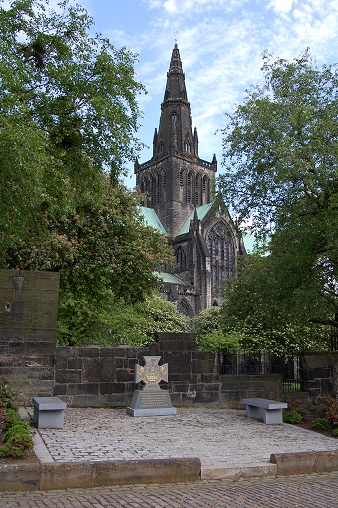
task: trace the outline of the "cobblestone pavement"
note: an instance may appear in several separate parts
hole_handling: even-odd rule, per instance
[[[65,412],[65,423],[63,429],[34,429],[35,450],[41,462],[91,460],[89,461],[167,458],[176,458],[199,457],[203,467],[217,466],[224,467],[257,463],[269,463],[271,453],[334,450],[338,448],[338,442],[334,437],[328,437],[287,424],[279,425],[266,425],[259,421],[246,418],[245,411],[224,409],[207,409],[195,406],[190,408],[178,408],[177,415],[161,417],[132,417],[127,415],[124,409],[67,408]]]
[[[283,477],[255,478],[238,481],[204,481],[188,484],[165,484],[120,486],[91,489],[75,489],[64,491],[57,491],[26,493],[1,493],[0,508],[97,508],[101,507],[126,508],[215,508],[223,507],[236,508],[338,508],[338,472],[332,473]]]

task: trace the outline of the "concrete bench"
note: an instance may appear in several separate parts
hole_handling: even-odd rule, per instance
[[[68,405],[58,397],[34,397],[32,400],[34,407],[33,420],[37,427],[38,428],[63,428],[64,422],[64,411]]]
[[[242,403],[246,405],[246,417],[252,418],[263,419],[264,424],[283,424],[283,417],[282,410],[287,408],[287,403],[280,402],[266,399],[258,398],[249,398],[247,399],[242,399]]]

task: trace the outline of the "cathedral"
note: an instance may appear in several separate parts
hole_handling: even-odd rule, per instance
[[[221,197],[215,193],[215,176],[217,169],[217,162],[215,154],[210,162],[199,158],[197,129],[192,127],[191,108],[188,99],[181,59],[177,44],[175,44],[170,63],[158,129],[154,133],[152,158],[144,163],[135,162],[136,184],[144,195],[142,212],[146,222],[150,225],[161,230],[166,235],[175,255],[175,265],[159,274],[162,281],[161,294],[175,303],[180,312],[192,318],[202,310],[218,304],[222,301],[222,281],[236,275],[237,256],[245,254],[244,244],[237,234],[235,226]]]

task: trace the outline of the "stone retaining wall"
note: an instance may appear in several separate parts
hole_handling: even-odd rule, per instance
[[[51,272],[36,272],[13,270],[0,270],[0,373],[17,391],[17,404],[31,404],[32,397],[57,395],[74,407],[96,406],[127,407],[134,389],[139,387],[134,384],[135,363],[143,364],[143,356],[161,356],[160,364],[168,363],[169,383],[162,386],[169,389],[173,405],[200,404],[215,404],[233,408],[242,407],[241,399],[245,397],[261,397],[280,400],[283,395],[281,377],[277,375],[262,376],[219,375],[214,354],[196,351],[196,334],[178,334],[160,333],[156,342],[150,346],[141,348],[57,347],[56,341],[59,274]],[[302,358],[303,388],[313,397],[332,392],[332,373],[338,358],[338,353],[305,353]]]
[[[334,369],[338,361],[338,352],[304,352],[300,357],[300,366],[302,382],[302,390],[308,393],[310,398],[315,398],[320,397],[324,394],[328,394],[338,396],[335,392],[333,375],[334,377]]]
[[[160,364],[168,363],[169,378],[168,383],[162,383],[162,388],[168,388],[174,406],[193,404],[215,404],[233,408],[242,408],[241,398],[255,396],[279,400],[282,394],[281,377],[277,375],[261,376],[245,376],[219,375],[215,370],[215,358],[213,353],[200,352],[196,350],[196,334],[173,334],[159,333],[157,342],[148,347],[134,349],[121,347],[112,348],[88,347],[56,347],[54,395],[59,396],[72,407],[128,407],[134,390],[141,387],[134,383],[136,363],[144,365],[143,356],[161,356]]]

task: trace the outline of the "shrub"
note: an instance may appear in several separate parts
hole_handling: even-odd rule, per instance
[[[318,418],[314,420],[311,422],[311,426],[313,430],[317,430],[326,431],[331,429],[332,428],[332,424],[331,423],[327,418],[323,417],[324,418]]]
[[[32,451],[34,446],[32,437],[29,432],[29,423],[21,421],[16,407],[13,402],[14,398],[14,392],[5,381],[6,380],[0,379],[0,430],[4,430],[4,443],[0,448],[0,453],[19,458],[27,456]]]
[[[5,407],[13,407],[14,396],[15,394],[13,390],[8,384],[5,379],[1,378],[0,381],[0,405],[4,406]]]
[[[333,429],[332,434],[333,437],[338,437],[338,427],[337,427]]]
[[[338,426],[338,403],[336,399],[328,395],[324,395],[321,400],[321,412],[322,416],[326,418],[330,421],[332,426]]]
[[[293,410],[300,414],[302,416],[302,420],[308,411],[303,402],[299,399],[293,399],[288,402],[288,408],[289,410]]]
[[[301,422],[303,418],[301,414],[295,410],[294,411],[293,409],[288,411],[283,414],[283,418],[284,422],[292,424],[296,424]]]
[[[12,407],[8,408],[8,407],[4,409],[3,418],[3,424],[5,431],[9,430],[10,428],[14,426],[19,422],[21,421],[18,413],[17,409],[13,409]]]
[[[4,411],[4,426],[5,432],[4,439],[4,443],[0,448],[0,452],[4,454],[19,458],[27,456],[33,449],[34,445],[32,437],[29,432],[29,428],[30,426],[28,422],[21,421],[17,411],[11,408]]]
[[[32,451],[34,446],[32,437],[29,433],[27,427],[22,425],[17,425],[11,428],[10,432],[6,433],[4,445],[0,447],[0,452],[4,454],[19,458],[27,456]],[[25,423],[29,426],[28,422],[20,422]]]

